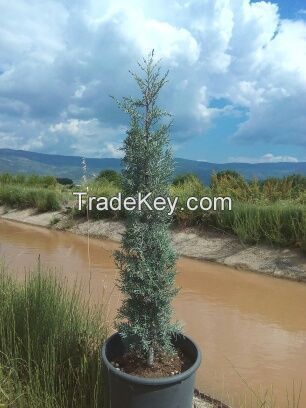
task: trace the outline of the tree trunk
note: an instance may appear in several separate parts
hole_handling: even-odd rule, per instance
[[[147,362],[147,363],[149,367],[152,367],[154,362],[154,349],[151,347],[149,351]]]

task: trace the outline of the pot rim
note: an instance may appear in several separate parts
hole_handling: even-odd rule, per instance
[[[108,359],[106,355],[106,348],[113,338],[121,335],[117,332],[106,339],[102,347],[101,354],[102,359],[108,370],[117,376],[124,380],[135,383],[145,385],[169,385],[175,383],[181,382],[192,375],[197,370],[201,363],[202,357],[201,351],[196,343],[189,337],[182,333],[178,333],[178,335],[182,336],[193,344],[197,352],[197,356],[195,361],[190,368],[181,373],[172,376],[162,377],[152,377],[148,378],[134,375],[123,372],[115,368]]]

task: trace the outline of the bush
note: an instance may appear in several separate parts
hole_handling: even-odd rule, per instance
[[[292,187],[295,191],[300,192],[306,191],[306,176],[301,175],[297,174],[293,174],[293,175],[287,177],[287,179],[291,181],[292,185]]]
[[[74,184],[72,179],[68,178],[56,178],[57,183],[62,184],[60,185],[65,185],[72,186]]]
[[[86,191],[86,187],[88,187],[88,195],[92,197],[105,197],[110,198],[116,196],[120,191],[120,187],[116,185],[112,182],[108,182],[107,180],[102,180],[98,181],[93,181],[88,183],[87,186],[81,186],[77,191]],[[92,210],[88,212],[89,218],[98,219],[108,218],[109,217],[114,218],[123,217],[124,212],[108,210],[110,211],[98,211],[95,207],[95,202],[93,202],[93,206]],[[85,204],[81,211],[76,210],[73,215],[87,216],[87,208]]]
[[[265,199],[271,202],[275,202],[279,200],[290,199],[294,199],[294,192],[292,186],[293,181],[289,178],[280,179],[274,178],[269,178],[261,182],[262,186],[262,192]]]
[[[114,170],[110,170],[106,169],[108,170],[102,170],[96,178],[95,181],[104,183],[106,182],[113,183],[115,186],[120,187],[121,187],[122,183],[122,177],[121,173],[117,172]]]
[[[255,191],[256,186],[255,183],[252,190],[252,186],[244,180],[244,178],[240,176],[235,173],[227,171],[229,172],[222,172],[213,174],[211,178],[211,187],[213,195],[218,196],[228,196],[235,200],[244,201],[249,201],[251,198],[256,199],[256,193],[259,191]]]
[[[171,188],[171,198],[178,197],[178,202],[174,216],[174,219],[177,224],[184,225],[192,225],[200,223],[204,215],[202,210],[200,209],[190,212],[186,207],[186,202],[189,197],[195,197],[199,198],[211,194],[209,189],[205,188],[202,182],[197,177],[192,174],[183,175],[176,179]]]
[[[176,176],[172,182],[173,186],[177,186],[189,183],[195,184],[201,184],[202,186],[202,181],[200,180],[198,176],[192,173],[184,173],[186,174],[181,174]]]
[[[224,178],[229,178],[235,179],[238,181],[244,181],[244,180],[243,176],[238,173],[237,171],[231,170],[225,170],[217,172],[216,171],[215,175],[217,179],[217,180],[221,180]]]

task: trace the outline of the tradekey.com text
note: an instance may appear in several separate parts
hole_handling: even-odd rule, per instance
[[[87,192],[74,192],[73,195],[77,196],[77,207],[80,212],[84,204],[87,205],[89,211],[94,209],[100,211],[120,211],[124,210],[129,211],[142,211],[143,209],[151,211],[161,211],[168,210],[167,214],[172,216],[179,203],[179,197],[165,197],[161,196],[153,198],[151,192],[144,194],[140,193],[135,197],[123,197],[121,192],[112,197],[108,197],[102,196],[98,197],[94,196],[89,196]],[[186,199],[185,205],[180,207],[179,210],[183,211],[186,209],[190,211],[202,210],[204,211],[219,210],[223,211],[232,209],[232,201],[230,197],[212,197],[204,196],[202,197],[190,197]]]

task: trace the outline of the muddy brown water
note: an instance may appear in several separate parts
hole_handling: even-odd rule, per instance
[[[204,392],[228,402],[232,402],[234,407],[257,407],[255,393],[261,397],[269,388],[269,393],[276,402],[273,406],[279,408],[287,407],[287,390],[291,396],[294,382],[296,391],[302,381],[302,395],[299,407],[306,408],[306,285],[299,283],[276,279],[192,259],[181,258],[178,264],[177,284],[181,287],[181,291],[174,304],[177,318],[184,323],[186,332],[191,335],[203,351],[203,361],[197,375],[197,386]],[[22,277],[37,261],[39,254],[43,264],[57,269],[56,273],[66,277],[71,284],[77,279],[84,289],[84,296],[89,296],[89,257],[91,274],[91,287],[90,298],[95,302],[102,300],[107,303],[110,323],[120,302],[120,297],[114,285],[117,272],[112,257],[112,252],[119,245],[109,241],[90,239],[89,252],[87,238],[71,234],[23,224],[0,220],[0,257],[4,257],[7,265],[18,277]]]

